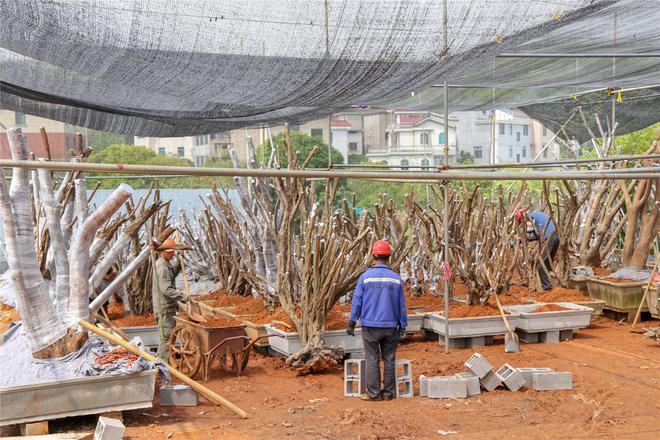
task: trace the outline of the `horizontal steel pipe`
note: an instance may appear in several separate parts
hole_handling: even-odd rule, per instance
[[[422,180],[427,181],[454,180],[593,180],[610,179],[614,180],[633,179],[651,179],[660,178],[660,168],[645,172],[623,173],[613,170],[555,171],[533,172],[468,172],[458,171],[402,172],[346,171],[319,170],[258,169],[214,168],[201,168],[174,166],[107,164],[8,160],[0,160],[0,168],[26,168],[33,169],[42,168],[57,171],[77,171],[90,172],[146,174],[157,175],[164,174],[168,175],[177,174],[191,176],[221,176],[315,178],[374,179]]]

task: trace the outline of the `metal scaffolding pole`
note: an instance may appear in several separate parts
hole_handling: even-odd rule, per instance
[[[444,212],[443,216],[444,230],[444,326],[444,352],[449,353],[449,284],[451,280],[451,272],[449,266],[449,243],[448,214],[449,204],[448,200],[449,194],[449,182],[445,180],[444,187]],[[449,169],[449,125],[448,82],[445,78],[444,85],[444,134],[445,168]],[[447,0],[443,0],[443,7],[444,31],[443,35],[444,41],[444,53],[448,54],[448,19]]]
[[[376,180],[389,179],[404,181],[420,181],[437,182],[445,180],[473,180],[477,181],[508,180],[596,180],[656,179],[660,177],[660,167],[639,169],[623,172],[617,169],[611,170],[540,171],[521,172],[463,171],[399,171],[395,172],[383,171],[296,170],[267,168],[261,169],[239,168],[203,168],[175,166],[134,165],[74,162],[6,160],[0,158],[0,168],[48,169],[55,171],[74,171],[122,174],[167,175],[221,177],[268,177],[350,179]]]

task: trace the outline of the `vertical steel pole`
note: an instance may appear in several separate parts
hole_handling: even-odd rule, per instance
[[[449,284],[451,280],[451,272],[447,277],[447,272],[449,268],[449,230],[448,226],[449,218],[448,214],[449,204],[449,193],[448,189],[450,183],[446,180],[444,187],[444,215],[443,219],[444,227],[444,267],[445,277],[444,286],[444,314],[445,318],[444,331],[444,352],[449,353]],[[444,133],[445,165],[448,169],[449,163],[449,132],[448,99],[448,82],[445,78],[444,85]],[[446,57],[448,53],[448,31],[447,27],[448,23],[447,0],[443,0],[444,31],[444,52]]]

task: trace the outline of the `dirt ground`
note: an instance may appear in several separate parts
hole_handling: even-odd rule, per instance
[[[342,372],[338,370],[315,376],[298,377],[284,365],[283,359],[254,354],[243,377],[229,377],[217,372],[206,385],[248,412],[249,418],[242,421],[227,410],[203,402],[197,407],[180,408],[160,407],[156,400],[153,409],[125,412],[126,438],[137,439],[341,439],[424,439],[443,438],[437,430],[458,432],[446,437],[454,439],[578,439],[585,438],[660,439],[660,345],[630,331],[630,326],[599,317],[591,328],[579,331],[575,339],[557,344],[524,344],[520,353],[504,353],[502,342],[478,350],[497,368],[506,361],[516,367],[549,367],[561,371],[573,371],[575,390],[548,392],[498,390],[470,398],[434,400],[417,397],[386,402],[366,402],[356,398],[344,398]],[[413,375],[444,375],[464,371],[463,364],[475,350],[469,349],[454,349],[446,356],[437,342],[414,337],[399,347],[398,358],[412,360]],[[78,430],[86,423],[93,429],[94,420],[76,422]],[[645,326],[658,326],[658,321],[648,321]],[[415,394],[419,393],[415,380]]]

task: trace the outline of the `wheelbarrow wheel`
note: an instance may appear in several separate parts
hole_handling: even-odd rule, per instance
[[[203,353],[202,355],[201,344],[197,335],[187,327],[176,327],[171,334],[169,344],[169,364],[176,368],[180,372],[190,378],[193,378],[197,373],[202,363]]]
[[[226,372],[238,376],[244,371],[247,366],[249,360],[250,348],[245,349],[238,353],[233,353],[221,355],[217,355],[221,368]],[[243,345],[247,346],[247,342]]]

